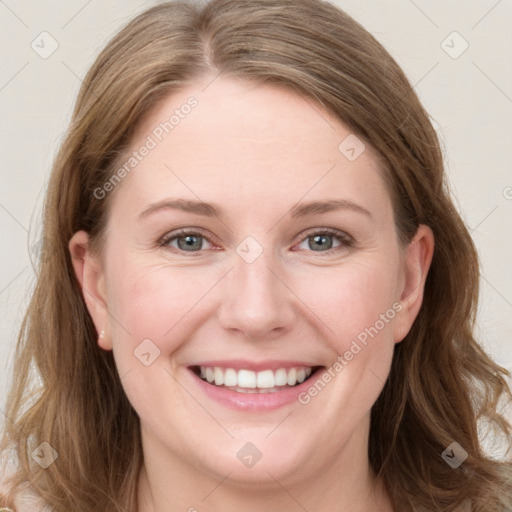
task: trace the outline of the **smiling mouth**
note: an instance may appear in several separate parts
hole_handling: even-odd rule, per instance
[[[308,380],[319,370],[324,367],[317,366],[313,367],[302,366],[287,368],[279,368],[275,370],[269,369],[261,371],[254,371],[246,369],[240,369],[204,366],[192,366],[190,368],[198,378],[213,386],[228,389],[240,393],[274,393],[296,387]]]

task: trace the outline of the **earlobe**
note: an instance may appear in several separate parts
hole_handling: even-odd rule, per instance
[[[401,293],[400,302],[403,306],[395,324],[395,342],[399,342],[403,340],[412,326],[414,321],[418,314],[422,303],[426,279],[432,261],[434,249],[434,236],[432,231],[427,225],[420,225],[415,235],[407,247],[404,262],[404,273],[403,288]]]
[[[84,231],[79,231],[73,235],[68,245],[75,274],[80,285],[82,293],[86,306],[98,332],[98,343],[100,347],[106,350],[112,350],[111,340],[108,335],[109,317],[106,299],[104,274],[101,263],[98,257],[91,251],[89,234]]]

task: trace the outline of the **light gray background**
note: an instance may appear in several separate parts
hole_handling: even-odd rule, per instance
[[[478,335],[486,349],[503,367],[512,368],[512,173],[512,0],[365,0],[336,0],[336,4],[343,8],[379,39],[404,69],[432,117],[443,144],[447,169],[459,209],[471,230],[482,260],[481,302],[478,320]],[[37,252],[40,206],[52,161],[67,125],[81,79],[100,50],[117,29],[143,9],[157,3],[139,0],[55,0],[40,2],[33,0],[0,0],[0,229],[0,409],[4,402],[9,379],[16,336],[35,279],[30,259]],[[58,44],[57,50],[45,60],[30,45],[39,45],[39,52],[50,50],[52,41],[41,32],[48,32]],[[465,52],[453,59],[464,48],[465,40],[469,46]]]

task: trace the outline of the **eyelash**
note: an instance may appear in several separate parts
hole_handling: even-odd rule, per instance
[[[314,236],[321,235],[326,235],[333,236],[342,244],[325,251],[314,251],[310,250],[306,252],[331,255],[339,250],[350,248],[355,245],[354,239],[345,233],[331,228],[326,228],[319,230],[314,230],[306,232],[301,239],[300,243]],[[169,243],[174,240],[186,236],[197,236],[202,238],[215,245],[213,241],[201,231],[184,228],[172,233],[170,233],[161,238],[157,245],[164,247],[169,247]],[[199,256],[205,250],[193,251],[184,251],[178,248],[172,248],[182,254],[187,254],[193,256]]]

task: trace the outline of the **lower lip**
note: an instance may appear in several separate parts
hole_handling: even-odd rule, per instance
[[[312,379],[318,376],[324,368],[319,368],[304,382],[291,388],[285,388],[276,392],[264,393],[246,393],[233,391],[227,388],[216,386],[204,381],[191,370],[189,371],[200,390],[209,397],[222,404],[236,410],[259,411],[270,411],[298,401],[298,395],[311,386]]]

